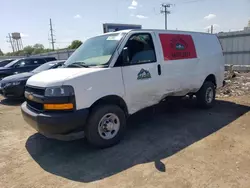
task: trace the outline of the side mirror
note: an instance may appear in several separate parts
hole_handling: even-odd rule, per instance
[[[128,64],[129,62],[128,48],[126,47],[124,47],[122,53],[123,60],[123,64]]]
[[[14,63],[13,68],[18,68],[19,66],[19,64],[15,64]]]

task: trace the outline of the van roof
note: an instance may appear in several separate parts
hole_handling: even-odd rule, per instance
[[[216,35],[214,34],[202,32],[190,31],[175,30],[171,30],[155,29],[129,29],[127,30],[122,30],[114,32],[110,32],[99,35],[99,36],[106,35],[114,33],[128,33],[132,31],[136,31],[151,32],[163,32],[174,33],[189,34],[199,34],[212,35]]]

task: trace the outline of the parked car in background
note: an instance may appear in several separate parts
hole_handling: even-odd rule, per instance
[[[4,59],[6,60],[1,60],[0,63],[0,67],[3,67],[11,62],[15,60],[16,59]]]
[[[9,63],[3,67],[0,67],[0,80],[3,79],[3,78],[14,74],[26,72],[29,72],[33,70],[43,64],[47,62],[56,60],[56,58],[52,57],[31,57],[27,58],[23,58],[15,60]]]
[[[34,70],[30,72],[22,73],[6,77],[0,81],[0,94],[7,98],[16,99],[25,97],[24,96],[24,91],[27,80],[32,76],[38,73],[46,70],[53,69],[57,68],[63,65],[66,60],[56,60],[58,61],[54,61],[48,62],[40,66]]]

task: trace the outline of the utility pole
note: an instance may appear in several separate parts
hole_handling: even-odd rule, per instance
[[[211,34],[213,34],[213,25],[211,25]]]
[[[171,13],[172,12],[168,11],[168,7],[169,8],[173,5],[171,4],[163,4],[161,5],[162,7],[161,13],[164,14],[165,14],[165,28],[167,31],[168,26],[167,28],[167,15]]]
[[[11,45],[12,51],[15,52],[15,51],[13,43],[12,38],[10,33],[7,34],[9,35],[5,37],[9,40],[6,41],[9,42]]]
[[[54,45],[55,41],[54,40],[54,34],[53,33],[52,22],[50,18],[50,34],[51,38],[50,41],[52,42],[50,42],[52,45],[52,49],[54,52]]]

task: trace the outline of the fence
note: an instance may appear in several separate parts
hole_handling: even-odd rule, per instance
[[[235,65],[250,65],[250,30],[243,30],[245,31],[240,31],[223,33],[219,33],[218,36],[218,37],[221,42],[225,56],[226,64]]]
[[[64,49],[66,50],[62,50],[50,52],[29,56],[32,57],[54,57],[59,60],[69,59],[67,58],[76,50],[72,50]],[[26,56],[13,56],[9,57],[5,56],[0,56],[0,60],[3,59],[16,59],[21,58]]]
[[[26,56],[0,56],[0,60],[9,59],[16,59],[21,58]]]
[[[59,60],[69,59],[67,58],[76,50],[72,50],[64,49],[66,50],[55,51],[46,53],[38,54],[31,57],[46,57],[44,56],[49,57],[54,57]]]

